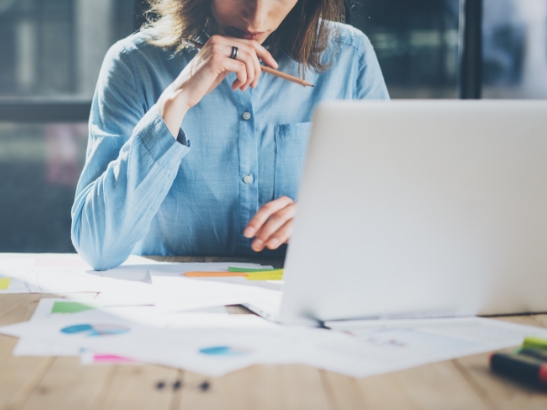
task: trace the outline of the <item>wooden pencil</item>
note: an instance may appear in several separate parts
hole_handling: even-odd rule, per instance
[[[277,70],[273,68],[263,65],[261,65],[261,70],[266,73],[300,85],[310,87],[314,87],[314,85],[302,79],[288,74]],[[201,49],[203,45],[193,40],[188,39],[186,42],[196,48]]]
[[[304,86],[310,87],[314,87],[314,85],[300,78],[296,77],[293,76],[283,72],[267,66],[261,65],[261,70],[264,72],[278,77],[295,83]]]

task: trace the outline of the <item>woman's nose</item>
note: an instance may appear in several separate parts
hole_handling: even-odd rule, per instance
[[[243,16],[245,20],[249,25],[249,29],[253,31],[260,31],[264,26],[267,20],[268,12],[268,5],[267,7],[268,0],[252,0],[247,2],[246,6],[243,10]]]

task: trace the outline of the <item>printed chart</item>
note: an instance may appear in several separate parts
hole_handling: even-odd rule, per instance
[[[212,356],[240,356],[247,355],[253,352],[249,349],[237,347],[225,346],[213,346],[211,347],[203,348],[199,350],[200,353],[205,355]]]
[[[130,328],[126,326],[113,324],[79,324],[66,327],[61,329],[62,333],[71,335],[74,334],[83,334],[89,337],[109,336],[123,334],[129,332]]]

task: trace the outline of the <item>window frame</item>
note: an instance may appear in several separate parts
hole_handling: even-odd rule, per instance
[[[482,18],[483,0],[460,0],[460,46],[459,77],[458,84],[460,99],[480,99],[482,86]],[[71,98],[0,98],[0,122],[88,122],[91,107],[91,100],[79,100]],[[135,25],[136,29],[144,22],[142,14],[145,9],[143,0],[135,0],[137,13],[135,17]],[[351,0],[346,0],[346,21],[350,21]]]

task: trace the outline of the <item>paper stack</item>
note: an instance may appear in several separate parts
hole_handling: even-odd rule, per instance
[[[120,267],[102,272],[95,271],[76,254],[0,254],[0,293],[49,293],[53,294],[98,293],[97,300],[104,306],[131,306],[154,305],[160,300],[163,308],[172,311],[184,310],[232,304],[241,304],[257,298],[279,293],[280,285],[261,281],[247,281],[242,278],[191,279],[184,277],[184,272],[197,270],[210,271],[227,270],[229,266],[237,266],[241,268],[265,268],[259,264],[243,263],[161,263],[133,255]]]
[[[80,356],[83,363],[149,363],[175,367],[213,376],[218,376],[252,365],[264,363],[299,363],[355,377],[361,377],[518,345],[528,336],[547,338],[547,330],[478,318],[460,318],[413,320],[374,320],[325,323],[331,329],[285,327],[252,315],[227,315],[223,305],[248,303],[255,304],[281,300],[282,281],[248,280],[243,277],[185,277],[184,272],[216,272],[235,268],[233,263],[156,263],[135,256],[121,267],[105,272],[94,272],[75,255],[0,255],[0,293],[34,292],[65,293],[86,292],[87,300],[42,299],[30,321],[0,328],[0,333],[20,338],[13,354],[20,356]],[[252,264],[237,264],[240,269],[256,269],[264,267]]]
[[[31,321],[0,328],[0,333],[21,338],[20,342],[13,353],[17,355],[62,355],[90,357],[113,357],[118,361],[152,363],[180,368],[212,376],[219,376],[251,365],[263,363],[303,363],[320,366],[327,369],[332,367],[324,358],[330,356],[334,363],[338,362],[338,356],[351,347],[356,348],[361,344],[355,339],[347,335],[322,329],[288,328],[273,324],[253,315],[234,315],[194,312],[167,314],[152,307],[126,308],[99,308],[93,305],[75,301],[43,299]]]
[[[363,322],[348,322],[343,327],[346,332],[323,329],[284,327],[268,322],[254,315],[233,315],[199,312],[167,313],[155,307],[102,308],[91,303],[75,301],[43,299],[31,321],[0,328],[0,333],[21,338],[14,351],[15,355],[62,356],[81,356],[84,363],[151,363],[179,368],[211,376],[218,376],[256,364],[300,363],[355,377],[360,377],[393,371],[442,360],[508,347],[519,343],[526,336],[547,337],[547,330],[477,318]]]

